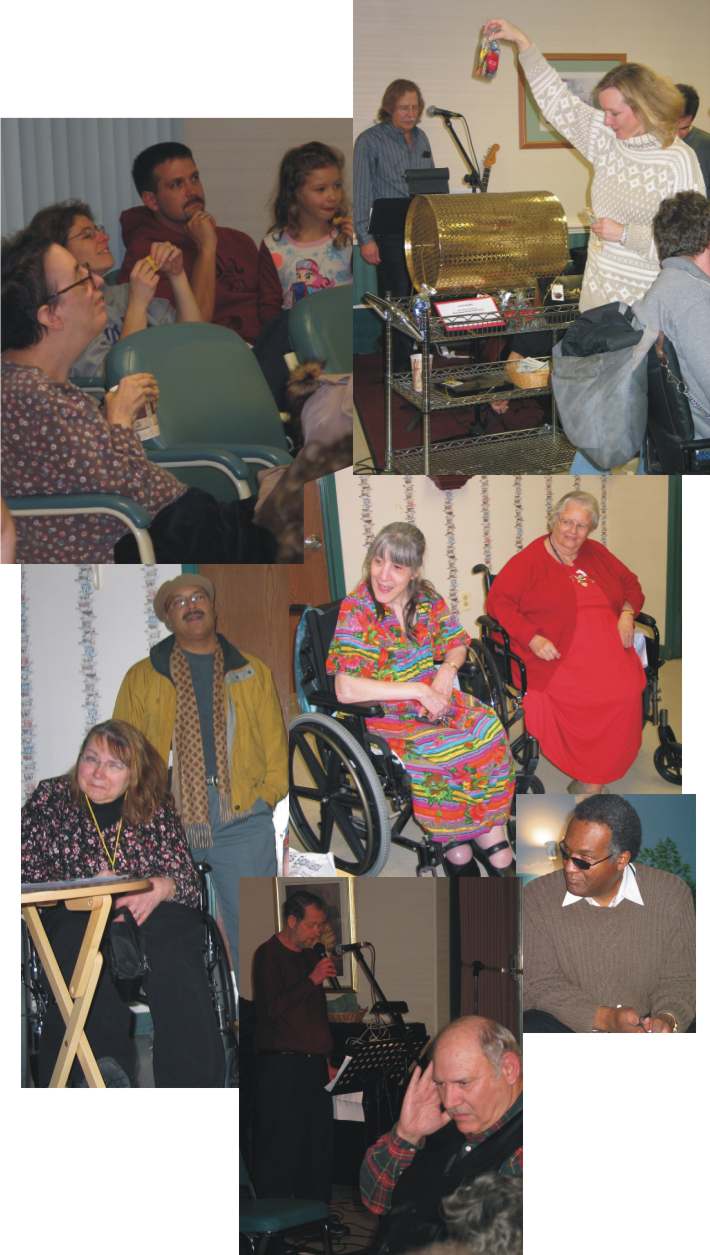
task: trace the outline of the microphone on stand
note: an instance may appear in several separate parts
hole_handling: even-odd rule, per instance
[[[355,942],[345,944],[341,943],[337,943],[334,948],[334,952],[337,956],[356,951],[371,944],[368,942]]]
[[[327,952],[323,942],[316,942],[312,948],[314,952],[320,960],[321,959],[330,957]],[[332,989],[342,990],[337,976],[325,978],[329,980]]]
[[[428,116],[434,117],[439,116],[446,118],[463,118],[464,114],[431,105],[426,110],[427,117]]]

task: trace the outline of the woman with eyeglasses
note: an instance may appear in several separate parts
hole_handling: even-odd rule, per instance
[[[184,268],[181,250],[166,241],[152,245],[150,254],[135,263],[128,283],[105,285],[103,292],[107,316],[106,326],[88,345],[70,369],[70,378],[97,378],[103,376],[104,361],[111,347],[122,338],[147,327],[175,322],[201,322],[202,317]],[[88,265],[94,274],[104,277],[115,267],[106,229],[96,224],[90,206],[79,200],[69,200],[42,208],[32,219],[29,230],[66,248],[78,262]],[[166,276],[172,288],[174,303],[154,296],[162,274]]]
[[[69,381],[70,367],[107,324],[103,279],[62,246],[26,230],[2,243],[2,493],[13,510],[13,498],[97,494],[123,497],[143,508],[157,562],[291,562],[302,556],[303,482],[317,476],[324,459],[320,443],[303,459],[291,462],[254,523],[254,500],[221,501],[199,488],[185,485],[145,450],[138,427],[149,403],[158,400],[158,382],[149,371],[125,375],[100,403]],[[16,515],[18,562],[139,562],[136,541],[118,511],[77,510],[84,503],[60,501],[67,513]]]
[[[487,600],[487,612],[499,621],[510,637],[512,649],[525,662],[528,684],[524,707],[527,730],[538,740],[543,754],[571,779],[568,792],[575,794],[604,792],[607,784],[624,776],[640,751],[642,726],[641,694],[645,683],[643,667],[634,647],[634,620],[645,599],[637,577],[603,545],[587,538],[599,523],[599,506],[593,495],[575,490],[564,495],[552,510],[548,534],[536,539],[506,563],[494,580]]]
[[[199,882],[182,826],[168,791],[167,768],[157,751],[135,727],[117,719],[93,726],[84,739],[75,765],[66,775],[42,781],[22,809],[22,882],[35,883],[121,875],[150,879],[151,889],[115,897],[114,913],[129,911],[136,921],[150,969],[142,981],[154,1024],[153,1070],[156,1087],[222,1087],[224,1074],[224,1056],[203,961]],[[104,963],[85,1028],[96,1060],[109,1060],[108,1073],[117,1065],[130,1081],[134,1074],[133,1048],[129,1036],[132,1015]],[[66,980],[72,972],[87,921],[81,914],[60,905],[42,910],[42,921]],[[42,1087],[49,1082],[65,1027],[52,995],[40,1045],[39,1072]],[[81,1076],[76,1063],[71,1077]]]

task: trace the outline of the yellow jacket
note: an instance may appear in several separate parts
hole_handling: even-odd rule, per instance
[[[236,811],[248,811],[260,796],[271,807],[288,792],[288,769],[287,736],[271,670],[256,656],[243,654],[220,634],[219,639],[224,653],[225,697],[228,747],[233,805]],[[155,747],[167,764],[172,744],[176,713],[176,692],[169,673],[169,658],[176,639],[171,635],[152,648],[148,657],[130,667],[121,684],[113,714],[138,728]]]

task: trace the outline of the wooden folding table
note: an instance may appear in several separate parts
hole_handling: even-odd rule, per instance
[[[92,1050],[84,1033],[84,1026],[91,1006],[103,963],[103,957],[99,948],[111,909],[111,900],[114,895],[136,892],[149,889],[153,883],[149,880],[127,876],[22,885],[21,898],[22,914],[38,953],[49,984],[65,1023],[66,1029],[48,1087],[65,1087],[75,1058],[79,1061],[89,1087],[104,1088],[105,1084]],[[39,908],[53,906],[61,903],[69,910],[83,910],[89,912],[84,935],[71,978],[67,986],[41,919]]]

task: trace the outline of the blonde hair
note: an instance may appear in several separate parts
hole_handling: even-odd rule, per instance
[[[681,93],[669,78],[658,74],[649,67],[638,63],[627,63],[610,70],[597,84],[594,90],[594,102],[599,108],[599,94],[608,89],[613,88],[619,91],[627,104],[633,111],[647,132],[655,136],[664,148],[669,146],[675,138],[678,122],[684,111],[684,101]]]

